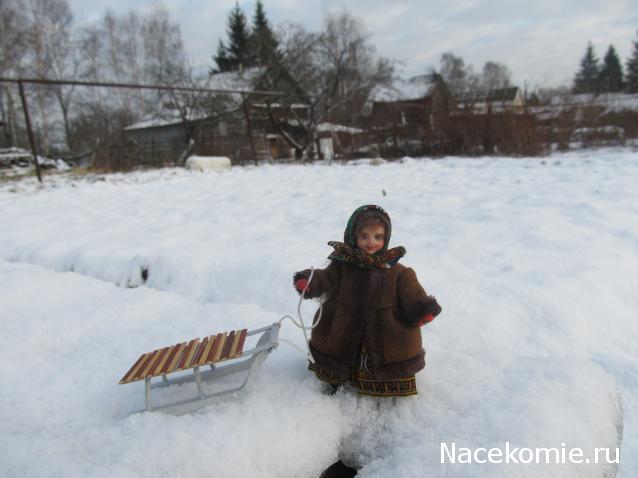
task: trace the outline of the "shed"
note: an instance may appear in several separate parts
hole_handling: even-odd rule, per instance
[[[254,101],[245,103],[241,93],[220,93],[214,100],[214,106],[190,111],[186,114],[179,114],[176,108],[167,107],[165,111],[126,127],[125,131],[137,144],[142,157],[152,162],[164,164],[176,162],[186,149],[191,138],[194,142],[194,151],[201,155],[227,156],[237,161],[290,157],[290,148],[279,132],[274,129],[265,112],[263,100],[256,95]],[[256,91],[254,85],[264,84],[263,78],[268,73],[264,67],[256,67],[241,71],[221,73],[211,76],[209,85],[211,89],[242,91]],[[294,105],[297,113],[307,105]],[[278,107],[276,102],[270,106],[277,111]]]
[[[455,108],[454,100],[443,80],[438,74],[416,76],[408,80],[396,80],[392,86],[383,88],[376,91],[371,95],[369,125],[377,137],[377,141],[390,147],[406,150],[406,152],[431,152],[439,149],[448,136],[450,110]]]
[[[508,87],[510,88],[493,89],[473,90],[456,95],[455,99],[459,109],[464,112],[482,114],[490,112],[523,112],[525,104],[524,97],[519,87]]]

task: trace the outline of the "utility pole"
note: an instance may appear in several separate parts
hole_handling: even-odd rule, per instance
[[[42,184],[42,179],[41,172],[38,160],[36,145],[31,125],[30,117],[25,93],[22,80],[18,80],[19,91],[21,99],[27,130],[29,140],[32,152],[36,173],[38,181]]]

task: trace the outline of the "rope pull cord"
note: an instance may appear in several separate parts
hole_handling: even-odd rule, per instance
[[[323,304],[323,300],[320,301],[319,312],[317,319],[310,327],[306,327],[304,323],[301,311],[301,304],[305,297],[305,294],[309,287],[313,279],[315,270],[311,266],[311,272],[306,285],[301,293],[297,307],[297,315],[299,319],[299,323],[292,316],[287,314],[281,317],[281,318],[278,322],[280,325],[286,318],[290,319],[293,324],[302,330],[304,337],[307,351],[304,351],[292,342],[285,339],[279,339],[280,342],[284,342],[303,352],[314,365],[315,361],[309,348],[309,341],[307,331],[315,328],[319,323],[322,317]]]

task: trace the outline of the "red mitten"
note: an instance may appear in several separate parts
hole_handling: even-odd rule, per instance
[[[301,277],[295,281],[294,286],[298,292],[299,293],[301,294],[307,286],[308,284],[308,279],[304,277]],[[306,292],[307,292],[311,291],[310,290],[309,286]]]
[[[432,314],[427,314],[418,322],[417,326],[423,326],[428,323],[432,321],[434,319],[434,315]]]

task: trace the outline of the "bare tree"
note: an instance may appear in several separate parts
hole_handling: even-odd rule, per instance
[[[505,64],[489,61],[484,64],[481,77],[480,78],[480,87],[486,90],[489,90],[507,88],[512,86],[511,77],[511,72]]]
[[[143,49],[141,31],[141,21],[136,13],[131,12],[118,16],[108,10],[100,20],[86,26],[79,32],[77,43],[82,53],[77,75],[82,80],[99,82],[110,81],[120,82],[143,83]],[[78,88],[74,114],[70,122],[72,142],[75,149],[82,151],[92,151],[100,145],[105,147],[113,143],[122,133],[123,128],[137,119],[147,111],[145,94],[137,90],[123,89],[106,89],[98,87]]]
[[[162,8],[156,8],[142,20],[142,34],[144,57],[143,70],[146,81],[153,84],[174,85],[192,87],[199,87],[206,86],[206,77],[197,77],[185,54],[179,26],[171,20],[167,11]],[[185,135],[184,140],[187,145],[194,136],[193,119],[201,117],[215,109],[211,97],[202,93],[177,91],[157,91],[151,103],[154,107],[152,113],[156,116],[176,116],[181,120]]]
[[[373,88],[380,85],[386,85],[390,83],[394,70],[393,64],[389,59],[377,57],[375,47],[371,43],[363,23],[344,10],[338,14],[329,14],[325,21],[325,29],[320,38],[321,50],[321,56],[328,66],[325,79],[326,83],[325,87],[333,101],[327,107],[330,111],[329,118],[335,120],[353,122],[357,120],[362,108]]]
[[[179,27],[170,17],[165,8],[155,8],[143,15],[132,11],[119,15],[107,11],[100,21],[84,29],[81,42],[84,55],[81,70],[82,77],[96,81],[111,81],[144,84],[202,86],[196,78],[185,54]],[[109,90],[106,94],[103,88],[95,88],[82,96],[77,124],[84,138],[91,127],[88,117],[95,115],[96,128],[89,136],[100,138],[101,142],[107,144],[122,140],[122,131],[125,126],[146,117],[165,119],[181,119],[184,125],[186,144],[192,135],[191,124],[193,113],[203,102],[198,95],[156,90],[128,89]]]
[[[472,64],[466,64],[463,58],[455,55],[451,52],[446,52],[441,57],[440,62],[439,73],[453,93],[457,95],[463,95],[480,89],[487,90],[506,88],[512,86],[511,77],[511,72],[505,64],[489,61],[484,64],[481,75],[475,74]]]
[[[274,110],[270,110],[270,118],[294,149],[298,158],[311,146],[317,144],[317,126],[326,121],[353,123],[359,119],[366,100],[374,88],[391,82],[394,70],[393,61],[378,56],[362,22],[344,10],[339,13],[325,15],[323,29],[320,33],[308,32],[300,25],[288,25],[282,30],[281,41],[283,55],[276,76],[292,82],[297,98],[308,106],[306,115],[299,116],[292,107],[287,110],[287,118],[293,117],[293,128],[286,128],[282,118],[277,118]],[[291,134],[296,129],[297,134]]]
[[[477,88],[479,81],[478,77],[474,74],[472,65],[466,64],[463,58],[455,55],[451,52],[446,52],[441,57],[440,62],[439,73],[450,89],[455,94],[462,94]]]
[[[72,21],[72,15],[68,3],[64,0],[27,0],[28,6],[27,10],[29,17],[29,52],[30,56],[29,67],[34,77],[48,78],[53,77],[54,63],[62,64],[67,53],[70,36],[70,29]],[[39,128],[44,149],[48,149],[52,140],[49,116],[51,102],[55,99],[52,88],[41,85],[38,85],[35,90],[39,115]]]
[[[28,30],[28,19],[25,13],[25,6],[23,0],[0,0],[0,76],[19,76],[24,66],[25,55],[27,50],[27,44],[24,40]],[[0,120],[4,123],[2,143],[7,146],[15,145],[18,141],[17,134],[17,121],[15,107],[15,101],[10,87],[5,84],[0,84]]]
[[[5,75],[14,73],[20,68],[26,52],[27,45],[24,41],[24,35],[28,29],[28,19],[25,14],[25,6],[23,0],[0,0],[0,74]]]
[[[36,31],[40,31],[40,38],[43,43],[43,50],[44,70],[47,78],[62,80],[76,80],[79,71],[80,59],[77,41],[73,38],[72,27],[73,17],[66,0],[39,0],[38,15],[34,17]],[[50,90],[57,102],[61,112],[65,139],[68,148],[72,149],[69,118],[71,106],[75,91],[75,86],[51,85]]]

